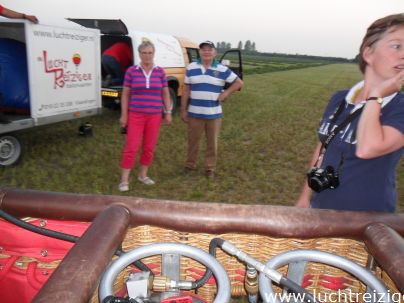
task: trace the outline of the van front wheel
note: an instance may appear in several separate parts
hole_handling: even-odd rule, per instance
[[[169,88],[170,100],[170,109],[168,110],[171,110],[173,114],[174,113],[177,105],[177,96],[176,92],[173,88]]]

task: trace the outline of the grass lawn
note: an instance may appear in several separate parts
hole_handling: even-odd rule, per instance
[[[136,182],[137,168],[133,172],[131,190],[123,195],[162,199],[234,203],[283,205],[293,205],[305,180],[307,165],[317,140],[316,131],[320,117],[332,93],[336,90],[349,87],[361,78],[357,66],[352,64],[332,64],[323,66],[269,73],[246,75],[244,90],[233,95],[224,105],[225,114],[219,145],[218,178],[209,182],[203,175],[203,155],[201,151],[199,170],[188,177],[183,177],[180,173],[185,159],[186,143],[186,127],[176,113],[172,127],[163,126],[155,155],[154,163],[150,169],[150,175],[158,184],[149,187]],[[85,119],[65,122],[31,130],[20,134],[26,151],[18,165],[0,169],[0,185],[7,187],[67,192],[122,195],[117,188],[120,177],[120,159],[125,137],[119,133],[119,110],[104,109],[102,115]],[[404,212],[404,172],[402,163],[398,169],[398,190],[399,210]],[[89,138],[78,137],[77,130],[79,124],[88,120],[93,126],[94,136]]]

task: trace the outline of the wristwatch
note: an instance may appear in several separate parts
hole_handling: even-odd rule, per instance
[[[379,97],[370,97],[365,100],[367,101],[374,100],[379,104],[381,105],[383,102],[383,98]]]

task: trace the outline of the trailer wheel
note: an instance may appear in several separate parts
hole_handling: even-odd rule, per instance
[[[172,113],[174,113],[176,108],[177,102],[177,96],[176,91],[172,88],[170,86],[169,90],[170,98],[170,111],[171,109]]]
[[[22,151],[20,142],[19,141],[16,137],[9,135],[2,135],[4,136],[0,136],[0,166],[9,166],[14,164],[19,160]]]

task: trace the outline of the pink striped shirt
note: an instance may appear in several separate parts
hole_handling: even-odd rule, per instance
[[[128,106],[128,111],[133,112],[151,114],[161,114],[163,108],[162,89],[168,86],[166,76],[164,70],[160,67],[155,66],[149,74],[148,76],[141,67],[136,65],[137,66],[132,66],[127,70],[125,75],[124,86],[130,88],[130,98]]]

